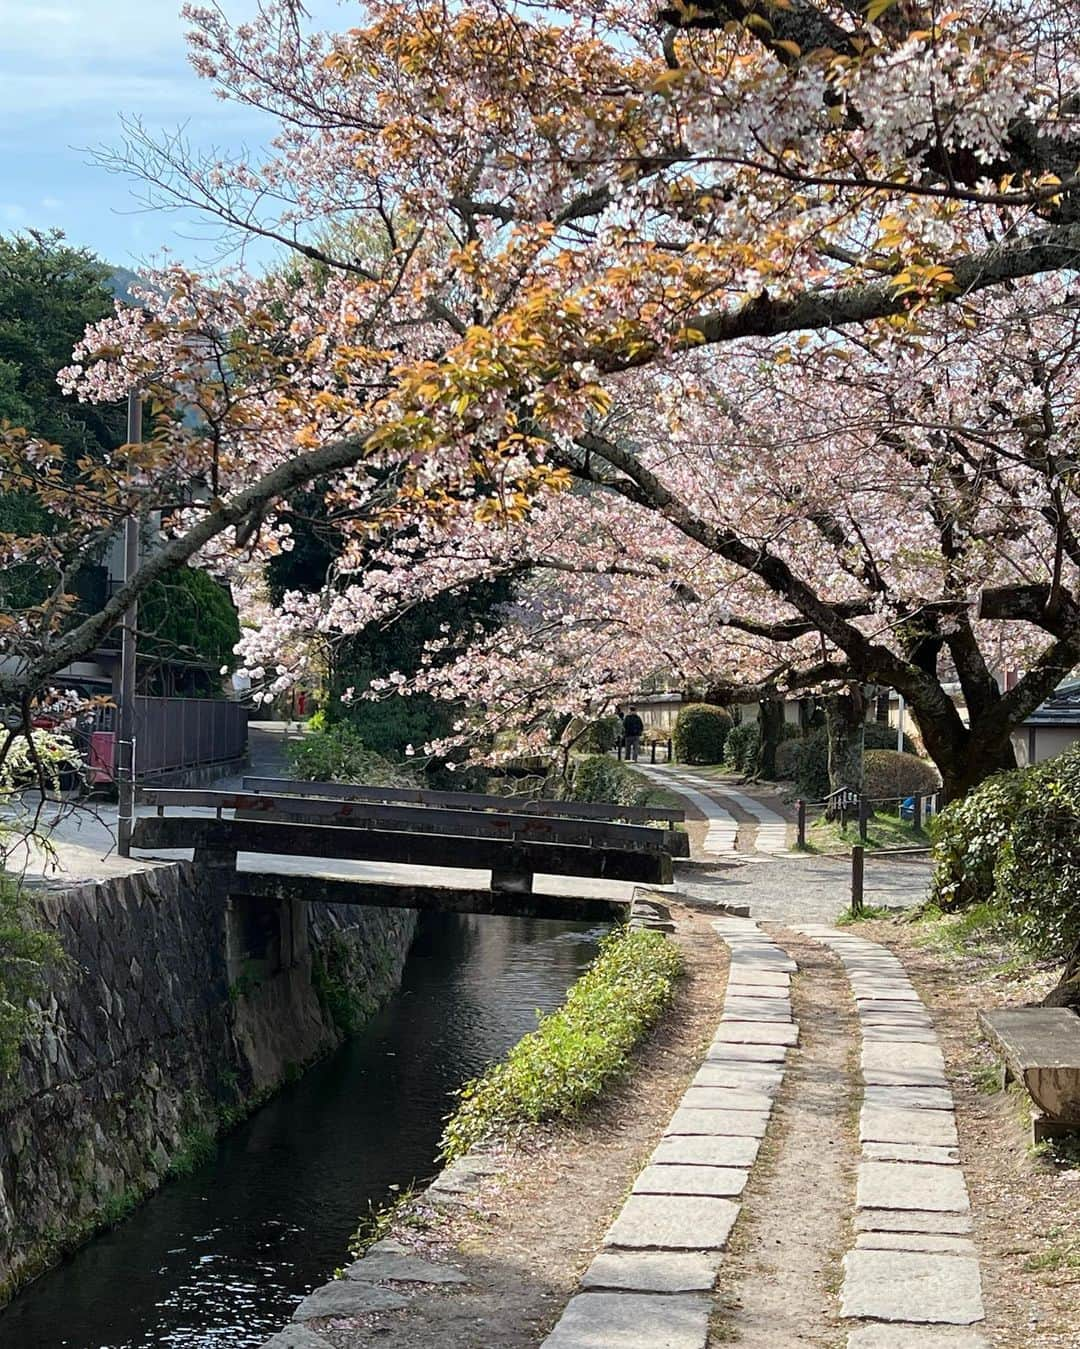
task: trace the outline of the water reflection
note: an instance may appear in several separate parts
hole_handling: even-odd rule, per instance
[[[220,1145],[216,1158],[194,1174],[171,1183],[119,1228],[96,1239],[0,1313],[0,1349],[150,1349],[155,1345],[197,1349],[241,1349],[259,1345],[286,1320],[297,1300],[340,1264],[359,1215],[390,1197],[393,1187],[432,1174],[438,1136],[454,1088],[495,1059],[535,1023],[535,1011],[554,1007],[594,952],[601,928],[531,919],[430,916],[425,918],[407,965],[401,991],[363,1033],[280,1095]]]

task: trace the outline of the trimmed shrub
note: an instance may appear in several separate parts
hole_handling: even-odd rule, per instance
[[[677,948],[657,932],[620,929],[604,939],[598,956],[570,990],[562,1007],[539,1021],[538,1027],[517,1043],[506,1059],[460,1089],[458,1107],[448,1123],[440,1144],[447,1160],[460,1156],[480,1141],[526,1123],[574,1116],[598,1097],[606,1085],[628,1071],[630,1053],[671,1002],[683,961]]]
[[[692,764],[718,764],[723,762],[725,743],[732,728],[732,716],[724,709],[710,704],[692,703],[683,707],[678,714],[673,735],[675,755],[680,762]]]
[[[741,722],[734,726],[728,735],[724,751],[723,762],[724,766],[738,772],[745,773],[752,769],[756,761],[760,738],[760,732],[758,722],[754,720]]]
[[[897,728],[884,723],[873,721],[866,723],[864,735],[864,750],[883,749],[890,749],[895,751],[897,747]],[[903,753],[919,757],[918,749],[914,740],[905,733],[903,741]]]
[[[828,795],[830,788],[828,770],[828,745],[825,727],[816,727],[796,742],[782,744],[778,752],[778,773],[794,781],[800,797],[807,800],[820,800]],[[864,748],[868,753],[880,750],[896,752],[896,729],[882,723],[868,722],[865,728]],[[914,742],[905,735],[904,742],[906,755],[914,756]],[[899,795],[899,792],[877,791],[868,787],[869,795]],[[936,775],[933,788],[916,787],[912,790],[933,790],[938,785]]]
[[[905,797],[917,792],[926,794],[936,791],[940,785],[940,779],[932,765],[912,755],[899,752],[894,749],[872,749],[864,752],[864,793],[871,798],[882,799]]]
[[[328,781],[385,786],[415,786],[415,782],[405,769],[399,767],[367,748],[356,729],[349,722],[339,722],[318,731],[309,732],[300,739],[289,743],[288,752],[292,767],[297,777],[311,781]]]
[[[657,787],[647,778],[624,762],[604,755],[582,757],[574,763],[567,799],[582,802],[613,802],[623,805],[656,805],[679,806],[681,802],[678,797]]]

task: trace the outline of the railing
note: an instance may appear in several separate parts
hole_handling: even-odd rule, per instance
[[[247,708],[239,703],[217,699],[138,697],[134,701],[135,781],[144,782],[175,772],[230,762],[245,757],[247,746]],[[99,782],[111,780],[115,756],[116,708],[104,708],[97,713],[91,732],[91,761],[93,777]]]
[[[865,844],[867,840],[869,821],[875,813],[896,813],[901,820],[910,820],[915,833],[921,832],[925,822],[939,811],[940,792],[925,793],[919,792],[888,798],[872,798],[856,792],[850,788],[840,788],[820,802],[797,801],[797,846],[804,849],[807,844],[807,809],[809,805],[824,805],[826,819],[839,819],[844,830],[853,818],[858,822],[860,841]],[[895,811],[880,812],[878,807],[895,806]]]

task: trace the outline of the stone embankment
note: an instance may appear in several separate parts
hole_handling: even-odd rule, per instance
[[[397,987],[416,922],[412,912],[231,901],[200,878],[191,863],[140,870],[97,883],[39,891],[41,922],[59,932],[68,963],[52,980],[34,1042],[25,1047],[17,1080],[0,1085],[0,1302],[103,1223],[115,1221],[173,1171],[183,1170],[204,1155],[214,1136],[313,1060],[331,1049]]]

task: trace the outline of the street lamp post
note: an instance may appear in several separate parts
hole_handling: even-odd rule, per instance
[[[116,770],[118,790],[118,814],[117,847],[120,856],[129,857],[134,810],[135,762],[135,692],[138,606],[134,600],[124,615],[121,638],[120,681],[118,701],[118,719],[116,746]],[[126,585],[137,571],[139,550],[139,526],[135,514],[129,511],[124,523],[122,585]],[[142,441],[142,395],[138,390],[128,394],[127,413],[127,439],[130,446]]]

